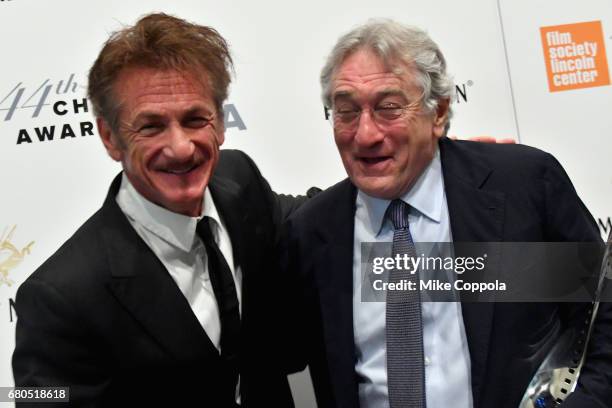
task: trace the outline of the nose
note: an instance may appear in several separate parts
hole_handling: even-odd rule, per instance
[[[164,155],[176,161],[185,161],[191,159],[195,151],[195,147],[188,132],[180,127],[175,125],[169,129],[168,140],[163,149]]]
[[[372,111],[369,109],[363,109],[358,119],[358,123],[355,135],[355,142],[362,147],[369,147],[381,142],[384,138],[384,135],[376,123],[373,118]]]

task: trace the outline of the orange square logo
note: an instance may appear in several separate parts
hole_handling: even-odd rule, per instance
[[[601,21],[592,21],[579,23],[544,27],[540,28],[541,37],[546,65],[549,88],[550,92],[553,92],[609,85],[610,81]]]

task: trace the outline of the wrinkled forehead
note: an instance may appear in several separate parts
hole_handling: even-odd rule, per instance
[[[131,66],[122,69],[114,81],[113,88],[116,96],[122,95],[125,97],[151,91],[151,87],[158,86],[165,86],[174,93],[191,92],[195,92],[207,97],[211,97],[211,88],[206,72],[171,68],[157,68],[145,66]]]
[[[113,87],[113,95],[116,102],[119,116],[135,114],[139,107],[145,105],[149,106],[157,104],[161,105],[176,102],[186,103],[190,101],[209,106],[212,111],[214,107],[211,88],[208,84],[206,74],[197,74],[186,71],[171,69],[158,69],[147,67],[129,67],[123,69],[118,75]]]
[[[421,90],[421,85],[418,79],[418,73],[414,63],[405,61],[399,58],[384,58],[373,50],[362,48],[346,55],[342,61],[336,65],[331,77],[331,99],[333,100],[359,90],[370,91],[384,94],[403,93],[413,93]]]

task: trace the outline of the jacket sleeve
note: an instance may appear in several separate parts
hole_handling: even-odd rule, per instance
[[[289,235],[291,231],[289,217],[305,202],[321,190],[312,187],[305,196],[296,196],[280,195],[273,192],[267,181],[262,176],[254,163],[247,155],[243,154],[256,181],[259,185],[257,189],[261,198],[265,200],[266,207],[271,211],[273,228],[273,241],[271,245],[270,267],[260,279],[266,282],[265,287],[257,294],[260,303],[266,302],[269,306],[265,322],[274,324],[269,325],[268,345],[274,350],[274,355],[269,358],[270,364],[279,363],[281,371],[287,374],[303,370],[306,366],[304,350],[306,328],[304,309],[302,302],[302,283],[298,275],[299,257],[295,247],[295,241]]]
[[[308,364],[309,359],[307,353],[311,341],[309,336],[312,332],[310,313],[315,309],[307,303],[308,286],[303,278],[301,268],[303,259],[298,241],[292,234],[296,231],[291,225],[296,221],[291,218],[284,223],[278,249],[277,276],[281,277],[285,285],[284,290],[280,293],[282,306],[280,320],[283,326],[282,335],[283,340],[279,346],[283,370],[288,374],[294,373],[304,370]]]
[[[288,219],[290,215],[294,213],[297,209],[309,199],[313,197],[317,194],[323,190],[317,187],[312,187],[307,190],[306,195],[299,195],[297,196],[281,194],[276,194],[275,192],[277,202],[280,207],[283,221]]]
[[[549,162],[544,180],[546,193],[546,214],[548,237],[548,241],[589,242],[601,242],[601,238],[596,222],[578,196],[569,178],[561,166],[554,157],[549,155]],[[587,350],[586,359],[575,390],[561,406],[570,408],[577,407],[609,407],[612,400],[612,305],[608,303],[601,303]],[[566,316],[579,315],[584,316],[590,304],[567,303],[560,305]],[[602,262],[598,259],[593,269],[599,271]]]
[[[277,237],[279,236],[283,223],[303,204],[309,199],[313,197],[322,190],[317,187],[312,187],[308,189],[305,195],[298,195],[296,196],[283,194],[279,194],[273,191],[266,179],[262,175],[254,162],[249,156],[240,151],[241,156],[244,158],[256,180],[260,183],[260,190],[263,194],[263,198],[267,203],[272,212],[273,220],[277,230]]]

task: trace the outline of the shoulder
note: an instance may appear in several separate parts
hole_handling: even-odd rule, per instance
[[[108,249],[105,244],[104,231],[109,229],[108,220],[102,208],[93,215],[53,254],[26,280],[22,286],[27,286],[33,283],[50,285],[58,292],[71,296],[75,295],[79,292],[86,291],[90,288],[104,285],[100,285],[109,278]]]
[[[531,162],[539,162],[547,160],[553,156],[546,152],[537,148],[521,144],[513,144],[493,143],[477,142],[465,140],[451,140],[447,138],[442,138],[439,143],[442,155],[464,157],[479,158],[489,163],[497,163],[503,165],[516,165]]]
[[[272,191],[269,185],[260,172],[254,161],[245,153],[239,150],[233,150],[227,149],[220,151],[219,159],[211,180],[209,184],[216,199],[222,195],[220,193],[225,192],[227,197],[233,198],[239,200],[255,200],[250,204],[258,206],[270,206],[274,205]],[[253,210],[252,205],[248,210]]]
[[[448,167],[460,171],[468,171],[472,168],[479,166],[492,170],[492,177],[510,182],[517,181],[524,183],[529,183],[533,181],[551,181],[557,179],[569,180],[561,165],[554,156],[547,152],[533,147],[519,144],[501,144],[466,141],[454,141],[444,138],[440,142],[440,148],[443,167]]]
[[[250,157],[245,153],[239,150],[227,149],[219,151],[219,160],[214,171],[215,176],[237,179],[252,177],[254,175],[260,175],[257,167],[251,157]]]
[[[302,229],[306,228],[315,227],[318,225],[330,225],[337,219],[339,215],[344,215],[350,214],[351,218],[354,215],[355,201],[357,190],[348,178],[347,178],[320,192],[308,200],[296,211],[292,215],[288,221],[294,228]]]
[[[503,194],[505,201],[504,211],[506,219],[523,220],[520,224],[507,223],[507,236],[511,236],[510,230],[517,230],[516,236],[524,237],[529,228],[528,219],[532,219],[531,226],[539,225],[542,231],[536,240],[561,241],[595,241],[599,239],[599,232],[592,216],[578,195],[568,175],[555,157],[548,153],[532,147],[521,145],[502,145],[472,142],[441,141],[440,145],[445,186],[448,195],[449,190],[456,191],[455,187],[468,179],[480,190]],[[454,199],[456,205],[461,197],[455,194]]]

